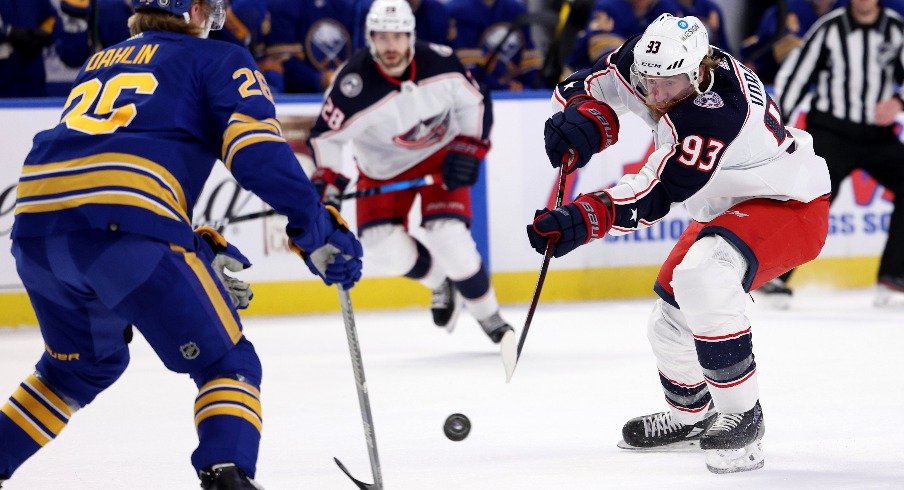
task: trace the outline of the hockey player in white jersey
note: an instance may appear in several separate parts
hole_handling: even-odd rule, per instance
[[[477,180],[480,161],[488,150],[489,112],[475,83],[448,47],[415,41],[415,19],[406,0],[375,0],[366,17],[367,48],[356,52],[335,76],[309,140],[318,169],[311,178],[325,202],[337,205],[349,179],[342,175],[342,149],[350,144],[358,167],[360,189],[437,174],[443,183],[359,198],[356,203],[358,230],[365,252],[368,271],[412,278],[433,290],[433,323],[451,331],[463,301],[493,342],[498,344],[512,327],[501,318],[495,293],[469,230],[471,215],[470,188]],[[425,244],[408,234],[408,213],[419,194]]]
[[[693,219],[661,268],[654,288],[659,296],[649,321],[648,336],[657,359],[658,375],[670,410],[633,419],[624,426],[622,448],[638,450],[668,450],[697,445],[707,452],[707,468],[716,473],[752,470],[765,464],[760,442],[765,431],[751,338],[751,324],[745,315],[746,293],[795,266],[816,258],[827,236],[829,177],[825,161],[814,153],[808,133],[784,126],[778,108],[767,94],[761,81],[733,57],[709,45],[706,27],[695,17],[676,18],[665,13],[638,35],[588,69],[575,73],[556,87],[553,99],[557,111],[545,124],[545,143],[552,166],[566,165],[566,173],[586,164],[591,156],[617,141],[619,116],[631,112],[642,118],[653,129],[656,148],[638,174],[625,175],[611,188],[579,196],[574,202],[551,211],[542,210],[527,230],[532,247],[542,254],[550,240],[557,257],[608,233],[619,236],[649,226],[666,215],[674,203],[684,203]],[[612,253],[601,246],[598,253]]]

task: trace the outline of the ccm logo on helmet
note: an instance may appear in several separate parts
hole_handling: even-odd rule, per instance
[[[661,68],[662,65],[658,63],[655,63],[644,61],[640,63],[642,66],[656,68]]]

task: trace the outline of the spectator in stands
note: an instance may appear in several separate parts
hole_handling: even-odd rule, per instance
[[[512,30],[513,25],[528,11],[521,0],[449,0],[447,6],[453,18],[456,36],[454,44],[456,53],[464,66],[469,69],[481,85],[493,90],[522,90],[525,86],[533,88],[538,78],[541,60],[530,35],[530,26],[526,23],[516,29]]]
[[[783,19],[779,18],[779,6],[768,8],[763,16],[756,34],[744,40],[741,47],[741,59],[749,67],[754,70],[762,81],[768,84],[772,83],[780,65],[794,49],[801,45],[803,36],[820,17],[835,7],[836,0],[786,0],[787,10]]]
[[[712,0],[678,0],[678,2],[681,16],[694,16],[701,20],[706,26],[708,30],[710,44],[729,52],[731,51],[725,31],[724,16],[720,7]]]
[[[44,68],[42,53],[45,48],[53,44],[53,33],[57,18],[56,11],[49,0],[29,0],[24,2],[15,0],[0,0],[0,97],[33,97],[44,96],[46,92],[45,85],[46,76]]]
[[[130,37],[127,22],[133,11],[130,0],[99,0],[92,2],[81,0],[60,0],[60,17],[62,21],[58,24],[55,48],[60,58],[67,66],[78,68],[95,52],[123,41]],[[96,17],[92,8],[96,5],[98,11]],[[98,23],[96,30],[94,26],[95,19]]]
[[[353,51],[352,38],[354,31],[356,6],[354,0],[267,0],[271,21],[271,30],[265,41],[265,56],[259,63],[273,92],[302,93],[321,93],[328,87],[336,69],[349,58]]]
[[[416,22],[417,30],[416,34],[418,39],[427,42],[451,46],[454,42],[455,38],[455,31],[451,16],[446,6],[438,0],[408,0],[414,13]]]
[[[271,20],[268,12],[266,0],[228,0],[228,5],[225,23],[222,30],[211,31],[210,37],[234,43],[248,48],[256,58],[263,52],[263,39],[269,33]]]
[[[603,54],[620,46],[629,38],[644,31],[649,24],[663,13],[669,13],[677,16],[682,15],[677,0],[597,0],[595,4],[586,29],[578,35],[572,55],[567,59],[565,71],[569,73],[576,70],[589,67]]]

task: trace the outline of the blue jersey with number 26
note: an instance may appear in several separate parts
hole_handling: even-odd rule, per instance
[[[320,206],[318,196],[283,137],[268,86],[247,51],[232,44],[176,33],[149,31],[95,54],[83,66],[68,97],[58,126],[38,134],[24,164],[18,187],[13,238],[50,235],[82,229],[106,229],[141,234],[192,249],[193,237],[190,221],[193,207],[216,160],[221,159],[239,183],[289,218],[290,225],[306,231]]]

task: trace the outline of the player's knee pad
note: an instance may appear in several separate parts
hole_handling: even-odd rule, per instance
[[[384,224],[367,228],[361,234],[360,238],[364,251],[365,267],[368,273],[381,274],[400,276],[410,272],[417,262],[419,253],[415,240],[407,233],[403,226],[396,224]]]
[[[74,401],[79,407],[83,407],[92,402],[96,396],[115,382],[125,370],[128,365],[130,358],[128,348],[124,347],[102,359],[91,363],[74,361],[63,361],[52,358],[49,354],[45,353],[37,364],[36,369],[38,376],[56,393],[66,399]]]
[[[238,343],[217,361],[201,370],[189,373],[192,378],[199,387],[212,380],[220,378],[227,378],[237,380],[259,388],[262,377],[262,370],[261,363],[252,343],[243,336]]]
[[[429,248],[433,253],[434,260],[438,263],[451,279],[455,281],[461,281],[471,277],[481,269],[481,258],[468,228],[462,221],[455,219],[444,219],[431,220],[425,224],[425,239]]]
[[[660,299],[656,301],[648,321],[647,337],[655,353],[665,352],[677,345],[693,342],[680,310]]]
[[[741,283],[747,269],[747,261],[736,248],[720,236],[710,235],[700,239],[691,246],[684,258],[675,268],[672,281],[675,298],[689,326],[692,330],[734,322],[742,315],[745,307],[745,294]]]

